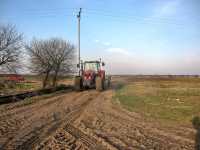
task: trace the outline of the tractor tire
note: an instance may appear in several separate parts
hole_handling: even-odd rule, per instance
[[[104,88],[104,81],[105,80],[101,79],[101,77],[96,77],[95,83],[96,81],[95,85],[96,83],[96,90],[98,91],[102,91]]]
[[[111,76],[108,76],[107,83],[107,87],[110,88],[111,84]]]
[[[76,76],[74,80],[74,87],[76,91],[80,91],[82,88],[82,80],[80,76]]]

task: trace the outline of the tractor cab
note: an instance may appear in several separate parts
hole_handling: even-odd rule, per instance
[[[86,71],[91,71],[98,72],[100,69],[100,61],[85,61],[83,65],[83,70]]]
[[[105,71],[101,69],[103,68],[102,67],[104,64],[99,61],[85,61],[82,65],[82,79],[83,87],[90,88],[96,87],[95,86],[96,78],[98,78],[98,77],[102,79],[103,80],[105,75]]]
[[[105,73],[106,72],[102,69],[105,64],[100,60],[100,61],[88,61],[82,62],[80,66],[78,64],[78,67],[80,67],[80,76],[77,76],[75,80],[75,85],[76,89],[81,90],[79,89],[90,88],[95,88],[100,91],[104,89]]]

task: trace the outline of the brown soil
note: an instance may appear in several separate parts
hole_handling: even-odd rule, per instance
[[[71,92],[53,96],[50,98],[39,100],[28,105],[23,105],[23,102],[19,102],[0,106],[0,149],[34,149],[38,150],[43,149],[72,149],[76,150],[80,149],[93,150],[99,149],[100,150],[109,149],[113,150],[152,149],[194,149],[196,131],[191,127],[164,126],[152,121],[148,121],[138,114],[136,113],[125,110],[119,105],[112,102],[112,97],[114,92],[113,89],[118,87],[118,83],[114,78],[112,88],[102,92],[98,92],[94,90],[90,90],[81,92]],[[125,83],[124,79],[120,80]]]

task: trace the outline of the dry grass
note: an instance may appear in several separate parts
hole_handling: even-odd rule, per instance
[[[26,75],[24,76],[25,80],[24,82],[14,84],[11,86],[6,86],[2,85],[3,83],[4,78],[0,78],[0,81],[3,81],[1,82],[0,83],[0,95],[6,95],[19,93],[29,91],[38,90],[42,88],[42,76],[32,75]],[[58,81],[58,85],[63,85],[61,84],[70,85],[72,84],[72,79],[69,77],[63,77]],[[50,84],[49,82],[49,86],[51,86]]]
[[[145,80],[147,79],[131,82],[120,89],[117,90],[114,98],[120,102],[124,107],[131,111],[137,112],[143,115],[148,118],[158,119],[158,120],[166,122],[166,121],[171,122],[191,123],[193,117],[200,115],[200,78],[175,78],[177,79],[160,80],[162,79]]]

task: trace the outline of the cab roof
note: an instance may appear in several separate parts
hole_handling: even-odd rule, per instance
[[[86,61],[83,63],[100,63],[100,61]]]

